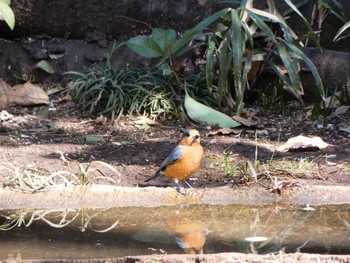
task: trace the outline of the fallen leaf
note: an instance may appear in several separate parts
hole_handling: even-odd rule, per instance
[[[12,89],[12,96],[10,96],[9,101],[17,105],[28,106],[36,105],[41,104],[49,104],[49,98],[47,94],[40,86],[40,85],[27,82],[28,83],[14,85]]]
[[[29,82],[22,84],[18,84],[11,88],[6,82],[0,80],[0,107],[7,107],[8,105],[31,106],[44,104],[49,105],[49,98],[47,94],[39,85],[30,83]]]
[[[257,112],[252,110],[246,109],[244,111],[239,114],[233,116],[233,119],[242,124],[245,126],[249,127],[254,126],[258,126],[259,122],[259,120],[256,116],[256,114]]]
[[[320,108],[322,109],[327,108],[325,109],[330,108],[330,109],[339,108],[341,104],[341,103],[339,99],[342,95],[342,91],[340,91],[328,97],[324,99],[326,100],[320,102]]]
[[[51,65],[48,61],[44,60],[42,60],[38,62],[35,66],[35,67],[40,69],[50,74],[53,74],[54,72],[54,71]]]
[[[299,136],[288,139],[288,141],[283,145],[277,148],[277,151],[282,152],[284,152],[292,150],[297,150],[318,149],[322,149],[326,148],[329,144],[325,142],[319,137],[308,137],[300,135]]]
[[[133,122],[138,125],[142,125],[146,124],[152,126],[160,125],[158,124],[159,123],[155,121],[148,118],[144,116],[140,116],[142,117],[139,117]]]
[[[104,139],[93,136],[90,136],[88,135],[86,136],[85,136],[84,140],[86,141],[84,142],[90,143],[94,143],[104,141],[102,140]]]
[[[146,131],[151,128],[150,125],[149,125],[146,123],[142,125],[136,125],[136,126],[139,130],[143,130]]]
[[[329,116],[332,117],[342,115],[343,115],[349,110],[350,106],[349,106],[344,105],[339,107]]]
[[[49,114],[49,107],[47,106],[43,106],[36,114],[36,116],[43,118],[47,118]]]
[[[198,102],[189,96],[190,95],[186,92],[184,104],[187,113],[190,118],[194,121],[203,125],[208,125],[217,126],[221,128],[233,128],[241,125],[240,123],[234,120],[230,117],[222,113],[203,104]]]
[[[345,132],[350,133],[350,125],[345,128],[341,128],[340,131],[344,131]]]
[[[235,115],[234,117],[233,115],[233,119],[247,127],[256,126],[258,125],[258,120],[255,118],[257,117],[253,118],[251,117],[245,118],[239,115]]]
[[[58,101],[59,103],[64,102],[71,101],[72,100],[72,96],[70,94],[66,94],[65,96],[60,97]]]
[[[11,114],[4,110],[3,109],[0,113],[0,121],[6,121],[10,120],[14,118],[14,115]]]
[[[0,108],[6,108],[8,104],[8,97],[7,95],[9,91],[11,88],[6,82],[1,79],[0,80]]]
[[[95,123],[99,125],[103,125],[107,123],[107,117],[106,117],[102,115],[100,115],[100,116],[96,118]]]
[[[210,131],[208,134],[208,136],[213,136],[221,134],[223,135],[238,134],[242,132],[242,130],[237,129],[225,128],[221,128],[223,129],[213,130],[215,131]]]

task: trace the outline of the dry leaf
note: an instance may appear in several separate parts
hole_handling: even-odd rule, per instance
[[[217,129],[219,130],[212,131],[208,133],[208,136],[213,136],[221,134],[223,135],[238,134],[242,132],[243,131],[239,129],[223,128],[221,129]]]
[[[349,110],[350,106],[346,106],[344,105],[342,106],[341,106],[334,111],[331,115],[334,116],[343,115]]]
[[[14,118],[14,115],[11,114],[4,110],[3,109],[0,113],[0,122],[5,121],[6,121],[10,120]]]
[[[258,126],[259,120],[258,122],[258,118],[257,118],[253,116],[252,116],[245,118],[239,115],[236,115],[232,117],[233,119],[247,127],[256,126]]]
[[[301,150],[299,151],[310,149],[322,149],[326,148],[329,144],[325,142],[319,137],[308,137],[300,135],[299,136],[291,138],[283,145],[277,148],[277,151],[282,152],[284,152],[292,150]]]
[[[8,92],[11,88],[6,82],[1,79],[0,80],[0,108],[6,108],[8,104],[8,98],[7,94]]]
[[[70,94],[66,94],[65,96],[60,97],[58,101],[59,103],[64,102],[71,101],[72,100],[72,96]]]
[[[326,98],[325,99],[325,100],[320,102],[320,107],[321,109],[328,108],[332,109],[337,108],[339,108],[341,103],[340,102],[339,98],[341,97],[342,93],[342,91],[339,91],[333,95]]]
[[[108,119],[106,119],[108,118],[102,115],[100,115],[100,116],[96,118],[95,122],[97,123],[95,124],[102,125],[106,124]]]
[[[144,116],[140,116],[142,117],[139,117],[133,122],[138,125],[142,125],[147,124],[151,126],[155,126],[158,125],[158,122],[155,121],[148,118]]]
[[[0,79],[0,107],[4,108],[9,105],[32,106],[34,105],[49,104],[49,98],[47,94],[39,85],[30,83],[29,82],[22,84],[18,84],[11,88],[7,83]]]
[[[9,94],[8,95],[8,103],[16,105],[25,106],[30,106],[44,104],[48,105],[49,103],[49,98],[47,94],[39,85],[28,82],[27,83],[14,85]]]

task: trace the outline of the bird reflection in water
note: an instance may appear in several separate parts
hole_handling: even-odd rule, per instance
[[[183,249],[185,253],[190,254],[203,254],[204,252],[203,248],[205,244],[206,240],[206,236],[209,232],[203,225],[203,224],[187,217],[183,218],[176,217],[171,220],[168,220],[167,223],[169,229],[175,236],[175,241],[177,245]]]

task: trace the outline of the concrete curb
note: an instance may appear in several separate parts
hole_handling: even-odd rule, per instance
[[[295,187],[289,188],[283,192],[281,196],[271,192],[258,185],[247,187],[222,187],[199,189],[188,189],[188,195],[184,196],[178,193],[174,188],[146,187],[123,187],[103,185],[92,185],[86,186],[65,187],[60,189],[34,193],[26,193],[4,189],[0,190],[0,209],[29,208],[40,208],[44,209],[57,208],[100,208],[134,206],[141,206],[148,207],[185,204],[203,204],[216,205],[220,204],[255,205],[262,205],[278,203],[300,205],[350,204],[350,186],[325,186],[317,185],[302,187]]]

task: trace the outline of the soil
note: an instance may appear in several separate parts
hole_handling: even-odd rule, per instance
[[[184,126],[198,129],[202,137],[201,142],[205,149],[205,161],[190,181],[195,188],[208,188],[229,185],[250,185],[255,183],[250,174],[252,170],[246,168],[249,162],[253,164],[255,160],[260,163],[255,168],[261,185],[276,191],[281,190],[271,180],[276,176],[279,182],[288,182],[287,188],[297,185],[315,184],[320,185],[350,185],[349,156],[349,144],[348,133],[339,130],[348,126],[350,118],[349,111],[341,115],[332,114],[326,119],[319,117],[319,121],[311,121],[306,106],[299,107],[287,106],[284,115],[268,112],[259,112],[254,115],[255,125],[251,127],[246,126],[229,131],[232,134],[224,135],[227,131],[188,123],[184,125],[179,120],[171,119],[155,122],[147,129],[143,129],[138,117],[123,117],[117,122],[100,124],[99,119],[85,118],[79,112],[77,105],[71,100],[62,103],[63,95],[52,99],[51,110],[47,118],[40,118],[40,108],[10,108],[0,113],[1,124],[0,135],[2,176],[0,182],[5,187],[16,187],[12,174],[16,168],[33,171],[47,176],[59,171],[71,172],[78,176],[82,174],[82,167],[88,168],[88,165],[95,161],[101,161],[112,166],[114,171],[102,164],[92,164],[101,170],[102,174],[89,168],[87,183],[112,184],[116,186],[147,186],[143,181],[152,175],[178,142],[181,135],[179,128]],[[275,152],[276,148],[290,138],[301,134],[307,136],[319,136],[330,145],[322,150],[312,148],[281,153]],[[166,178],[161,178],[151,181],[149,185],[164,186],[174,186],[172,182]],[[277,164],[271,164],[272,158]],[[290,164],[294,167],[284,167]],[[236,173],[232,172],[236,167]]]

